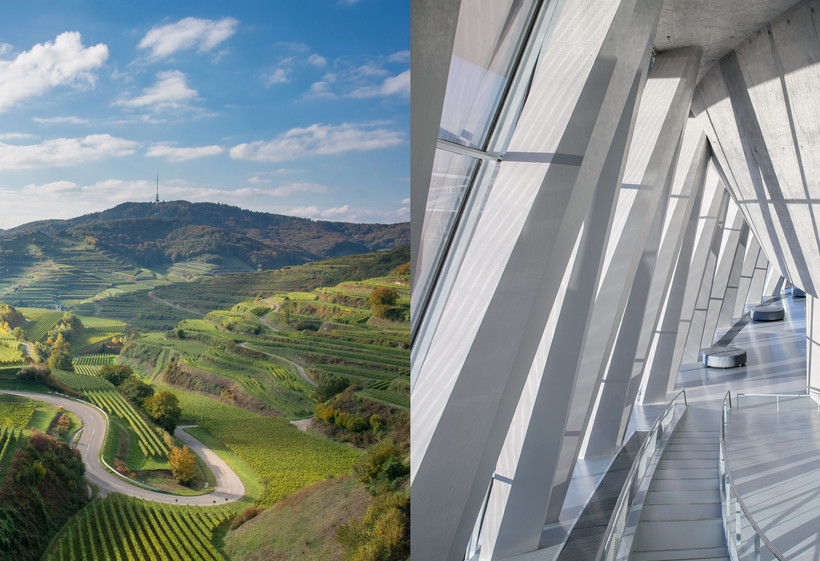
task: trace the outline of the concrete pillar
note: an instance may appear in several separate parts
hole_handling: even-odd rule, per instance
[[[628,418],[635,400],[644,364],[659,318],[660,311],[671,283],[675,262],[681,250],[687,225],[700,208],[703,180],[709,160],[709,150],[706,138],[696,125],[690,121],[683,137],[680,157],[667,213],[666,230],[653,263],[654,244],[648,243],[643,251],[640,269],[629,289],[629,300],[621,324],[634,327],[619,330],[614,350],[606,372],[606,378],[591,428],[585,453],[587,457],[611,454],[620,446],[623,433],[620,426],[624,417]],[[665,224],[661,217],[660,225]]]
[[[745,251],[745,244],[748,238],[748,227],[744,227],[744,219],[735,203],[731,202],[724,229],[721,249],[713,280],[705,317],[703,333],[698,350],[698,356],[701,348],[711,347],[715,339],[715,334],[720,322],[722,310],[728,310],[723,314],[728,316],[727,328],[731,323],[731,310],[734,304],[733,299],[736,295],[742,262],[742,255]],[[727,308],[726,303],[727,299],[733,300]]]
[[[738,291],[733,311],[733,317],[741,317],[745,312],[745,306],[752,294],[752,286],[755,270],[762,251],[758,242],[753,236],[749,236],[747,247],[743,262],[740,278],[738,284]]]
[[[717,226],[718,217],[725,212],[727,197],[714,166],[709,165],[700,188],[703,192],[699,211],[692,214],[687,225],[681,250],[675,265],[675,271],[653,344],[654,352],[650,355],[643,374],[645,388],[642,398],[643,403],[666,402],[667,395],[674,387],[682,359],[684,345],[688,335],[698,293],[704,277],[704,270]]]
[[[700,274],[700,282],[691,287],[697,292],[690,318],[691,318],[685,344],[678,351],[682,353],[682,362],[697,362],[702,344],[707,323],[708,311],[722,244],[723,232],[726,225],[726,217],[730,200],[721,180],[718,189],[722,194],[721,203],[716,215],[707,219],[710,223],[712,235],[708,238],[703,237],[699,243],[699,254],[702,258],[702,268],[697,266],[693,263],[692,271]],[[705,225],[704,233],[708,230]]]

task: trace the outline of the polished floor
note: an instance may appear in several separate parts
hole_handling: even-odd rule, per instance
[[[724,559],[725,550],[719,543],[723,532],[718,507],[716,456],[722,403],[728,390],[733,395],[759,393],[802,393],[806,389],[805,300],[785,295],[782,302],[787,314],[783,321],[769,322],[752,321],[729,333],[718,333],[722,343],[744,348],[748,355],[747,366],[727,370],[709,369],[700,364],[685,364],[681,368],[676,389],[685,389],[690,406],[689,421],[682,421],[680,438],[670,442],[669,452],[659,464],[643,523],[645,529],[637,528],[633,558],[642,560],[696,558]],[[607,473],[614,458],[595,458],[578,462],[559,523],[546,527],[542,541],[543,549],[521,557],[521,561],[557,559],[563,548],[563,543],[584,511],[599,508],[595,491]],[[785,528],[792,521],[777,512],[778,504],[761,499],[771,495],[757,490],[768,478],[753,476],[747,471],[755,461],[752,456],[744,456],[745,466],[737,459],[738,484],[744,494],[750,493],[749,504],[761,510],[761,519],[767,528]],[[660,411],[660,406],[649,405],[635,407],[629,432],[649,429]],[[820,470],[818,480],[811,491],[804,487],[794,491],[795,496],[817,495],[817,503],[806,504],[806,512],[814,508],[820,514]],[[741,435],[734,434],[731,441],[741,448],[757,448],[757,443],[743,444]],[[806,513],[797,522],[807,531],[811,523]],[[820,429],[814,445],[818,455],[816,465],[820,468]],[[800,551],[807,552],[807,536],[800,535]],[[782,532],[783,539],[796,538],[796,533]],[[689,524],[698,526],[699,542]],[[808,425],[804,425],[803,434],[812,434]],[[820,547],[820,534],[815,534],[815,544]],[[705,522],[686,521],[696,516]],[[820,554],[799,558],[820,559]],[[663,513],[675,510],[680,513],[672,516]],[[660,506],[666,500],[672,508]],[[713,480],[702,476],[707,473]]]

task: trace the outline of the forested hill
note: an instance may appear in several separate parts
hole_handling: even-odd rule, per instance
[[[8,239],[36,232],[64,236],[84,241],[99,249],[112,251],[131,258],[141,265],[150,266],[162,263],[196,260],[216,262],[229,258],[236,258],[250,265],[266,268],[302,263],[311,260],[363,253],[374,250],[388,249],[409,243],[410,230],[409,223],[387,224],[363,224],[322,221],[246,210],[223,204],[175,201],[159,203],[125,203],[108,210],[71,219],[38,221],[0,232],[0,237]]]

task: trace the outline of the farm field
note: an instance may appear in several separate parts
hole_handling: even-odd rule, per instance
[[[76,373],[91,376],[95,376],[102,366],[113,364],[118,355],[111,354],[93,354],[91,355],[82,355],[74,358],[72,362]]]
[[[142,417],[135,409],[117,390],[87,390],[85,394],[89,400],[110,415],[114,415],[126,421],[138,437],[138,446],[144,455],[158,460],[166,458],[169,450],[163,439],[156,432]]]
[[[266,506],[272,504],[291,492],[332,475],[348,472],[362,454],[342,444],[299,431],[285,419],[277,417],[263,417],[249,411],[221,403],[209,398],[190,393],[179,393],[180,405],[183,411],[182,424],[198,424],[250,466],[263,480],[264,490],[257,503]]]
[[[97,500],[76,514],[55,538],[43,559],[49,561],[69,561],[81,559],[104,561],[161,561],[172,559],[183,561],[221,561],[225,559],[213,544],[214,532],[218,526],[233,516],[234,512],[231,506],[211,507],[184,507],[159,504],[117,495],[113,495],[103,500]]]

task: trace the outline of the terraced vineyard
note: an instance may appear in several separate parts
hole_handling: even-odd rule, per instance
[[[15,450],[22,431],[22,429],[17,429],[8,427],[0,428],[0,475],[2,475],[4,470],[2,468],[8,463],[7,460],[11,458]]]
[[[156,433],[125,398],[118,392],[114,390],[90,390],[85,392],[86,396],[96,405],[108,413],[127,421],[138,437],[139,446],[144,455],[157,459],[166,458],[169,450],[163,439]]]
[[[6,427],[20,429],[26,427],[34,412],[36,406],[33,402],[27,401],[22,402],[16,401],[4,401],[0,403],[0,427]]]
[[[213,544],[214,529],[234,515],[232,507],[181,507],[143,501],[114,494],[103,501],[96,501],[79,512],[67,525],[56,538],[44,559],[50,561],[94,560],[99,561],[163,561],[169,559],[177,559],[181,561],[224,561],[224,557]]]
[[[23,360],[23,354],[19,348],[19,343],[14,339],[14,347],[11,346],[5,343],[5,341],[0,341],[0,365],[20,364]]]
[[[49,331],[55,327],[63,317],[64,312],[29,308],[23,308],[19,310],[30,320],[23,328],[24,336],[26,340],[33,342],[39,341],[46,337]]]
[[[73,359],[74,368],[77,373],[89,376],[95,376],[102,366],[113,364],[117,356],[113,354],[95,354],[93,355],[82,355]]]
[[[265,402],[273,404],[278,410],[293,418],[302,418],[311,414],[313,403],[306,395],[311,388],[306,382],[277,363],[259,358],[251,358],[226,351],[218,347],[213,347],[205,355],[184,355],[182,361],[192,367],[236,381],[247,393]]]

